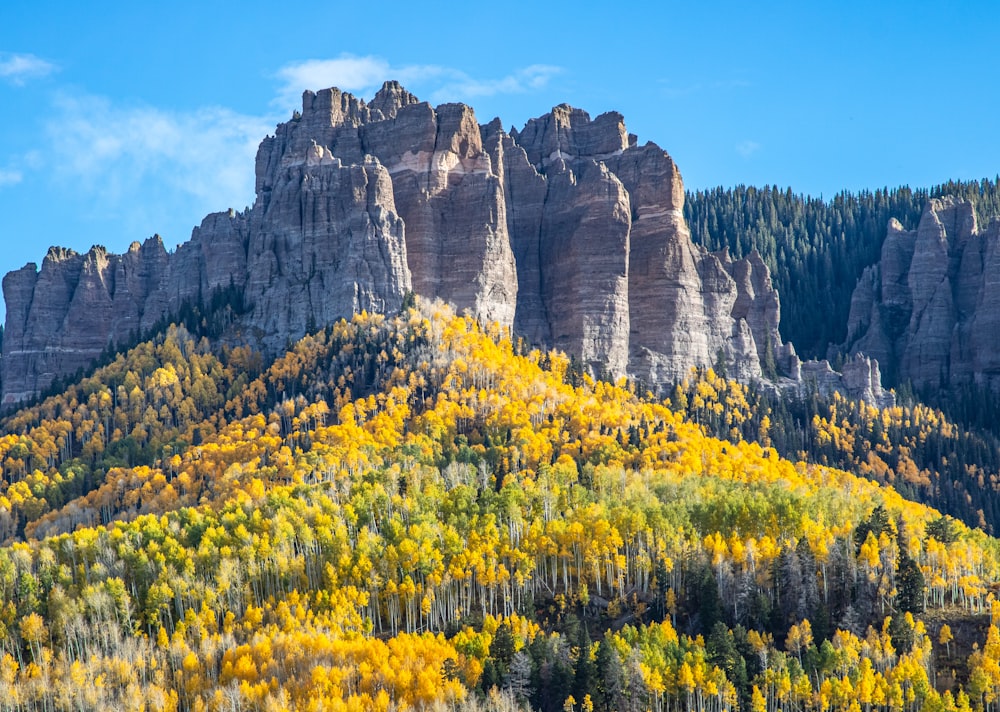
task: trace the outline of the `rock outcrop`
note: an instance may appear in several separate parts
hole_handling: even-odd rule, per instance
[[[565,105],[508,133],[497,120],[480,126],[471,107],[455,103],[432,107],[390,81],[368,103],[335,89],[304,93],[302,110],[262,142],[256,160],[256,200],[250,210],[209,215],[178,250],[169,254],[157,237],[132,246],[124,256],[111,255],[96,247],[84,255],[52,248],[39,270],[32,264],[6,277],[7,321],[2,362],[2,395],[5,405],[30,397],[59,377],[85,367],[110,345],[127,343],[188,305],[204,305],[221,294],[236,296],[243,307],[229,326],[224,338],[251,343],[272,354],[310,330],[360,310],[395,311],[408,291],[450,302],[482,320],[496,321],[535,344],[565,349],[596,373],[637,377],[655,388],[686,374],[691,367],[724,364],[729,375],[745,380],[795,371],[801,366],[777,332],[779,301],[759,254],[733,261],[726,253],[712,254],[693,244],[683,217],[684,186],[673,159],[652,142],[640,147],[617,112],[595,118]]]
[[[894,392],[883,389],[880,369],[877,361],[862,354],[858,354],[845,361],[841,372],[834,371],[827,360],[810,360],[797,367],[790,382],[786,382],[786,388],[804,396],[813,390],[825,396],[837,392],[852,400],[860,400],[880,408],[892,407],[897,403]]]
[[[865,270],[853,294],[848,327],[849,339],[843,350],[853,353],[863,353],[878,360],[890,384],[910,381],[917,389],[949,387],[971,382],[1000,388],[1000,351],[995,346],[1000,320],[1000,221],[993,221],[987,229],[980,232],[972,204],[957,198],[929,199],[916,231],[905,231],[897,220],[891,220],[879,262]]]
[[[133,244],[125,255],[112,255],[96,246],[85,255],[52,247],[38,271],[33,263],[6,276],[3,282],[7,311],[2,366],[3,404],[12,404],[33,396],[59,378],[88,367],[108,346],[127,344],[151,330],[160,321],[177,315],[185,305],[207,305],[214,296],[235,291],[248,310],[231,327],[232,337],[249,342],[272,353],[307,330],[360,310],[384,312],[398,309],[411,286],[404,245],[402,221],[394,211],[391,178],[375,159],[347,166],[327,153],[313,151],[272,171],[270,183],[250,211],[211,214],[193,232],[191,240],[169,254],[158,236]]]

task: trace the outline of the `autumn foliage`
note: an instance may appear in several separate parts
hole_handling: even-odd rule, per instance
[[[398,316],[360,315],[305,338],[272,364],[245,349],[216,351],[178,327],[136,348],[61,394],[6,418],[0,440],[0,537],[0,709],[491,709],[818,710],[989,709],[1000,691],[1000,645],[994,587],[1000,576],[997,541],[871,480],[820,464],[783,459],[765,443],[709,437],[705,417],[738,434],[754,417],[749,402],[715,374],[667,401],[591,378],[564,355],[530,350],[503,331],[457,316],[441,304],[423,304]],[[949,684],[938,684],[936,659],[960,647],[940,622],[947,616],[983,622],[984,638]],[[696,398],[693,418],[676,397]]]

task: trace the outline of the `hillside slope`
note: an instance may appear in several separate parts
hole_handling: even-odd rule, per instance
[[[438,303],[394,316],[360,315],[305,338],[270,365],[245,348],[216,354],[178,329],[123,356],[66,392],[6,419],[0,451],[5,479],[0,505],[10,539],[0,553],[0,699],[10,707],[129,707],[155,709],[307,708],[321,698],[330,709],[501,708],[530,704],[534,709],[848,709],[859,701],[870,709],[981,707],[993,698],[1000,640],[991,587],[1000,579],[999,542],[871,482],[834,469],[784,460],[760,445],[716,440],[662,402],[589,378],[559,352],[529,351],[498,327],[488,332]],[[968,637],[945,642],[946,623],[982,638],[975,653]],[[718,403],[719,413],[745,420],[745,403]],[[956,661],[958,678],[937,674],[938,660]]]

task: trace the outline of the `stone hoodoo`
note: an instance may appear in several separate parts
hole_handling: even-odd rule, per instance
[[[1000,327],[1000,221],[994,220],[986,230],[979,231],[972,203],[950,197],[929,200],[916,230],[906,232],[897,220],[891,220],[879,263],[867,268],[853,294],[845,350],[877,358],[890,383],[910,382],[919,389],[948,387],[973,382],[996,388],[1000,387],[1000,354],[995,339]]]
[[[110,345],[126,344],[188,305],[205,305],[220,295],[237,296],[243,308],[227,327],[225,338],[251,343],[273,353],[308,331],[360,310],[395,311],[408,291],[449,302],[483,320],[497,321],[534,344],[565,349],[597,373],[635,376],[655,387],[682,376],[692,367],[725,364],[729,375],[746,380],[800,368],[789,345],[782,345],[777,329],[779,306],[766,266],[756,253],[735,262],[726,253],[712,254],[693,244],[682,215],[684,188],[674,160],[652,142],[639,146],[617,112],[591,119],[585,112],[562,105],[518,130],[505,131],[498,120],[480,126],[471,107],[455,103],[432,107],[390,81],[368,103],[335,89],[304,93],[302,110],[262,142],[256,160],[256,199],[251,209],[209,215],[179,249],[169,254],[156,236],[118,257],[96,247],[84,255],[53,247],[38,270],[33,263],[4,278],[7,318],[1,366],[3,403],[8,404],[33,396],[56,378],[86,367]]]

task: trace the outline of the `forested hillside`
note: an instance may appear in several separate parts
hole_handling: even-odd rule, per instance
[[[814,391],[800,397],[787,394],[779,397],[772,391],[727,380],[710,370],[695,372],[676,387],[670,398],[670,403],[715,436],[737,442],[743,439],[774,447],[782,456],[840,468],[891,486],[909,499],[927,504],[970,525],[995,534],[1000,528],[1000,442],[991,430],[957,424],[941,411],[911,400],[882,410],[861,401],[851,401],[838,394],[825,397]]]
[[[694,241],[714,250],[726,248],[737,258],[757,248],[769,268],[782,302],[780,331],[784,340],[791,341],[803,356],[826,358],[828,345],[845,342],[851,295],[864,268],[878,260],[890,217],[900,220],[906,229],[914,229],[928,197],[952,195],[974,202],[981,225],[1000,213],[1000,179],[966,182],[951,181],[928,190],[912,190],[907,187],[852,193],[843,191],[830,200],[794,194],[791,188],[741,186],[688,193],[684,212]]]
[[[845,341],[852,294],[863,269],[879,260],[889,218],[896,217],[908,228],[915,228],[929,197],[955,196],[973,204],[980,227],[1000,216],[1000,180],[950,181],[929,190],[894,189],[856,194],[842,192],[829,201],[801,196],[775,187],[720,189],[689,194],[686,210],[694,239],[714,249],[726,248],[738,255],[757,248],[768,265],[781,297],[781,330],[783,338],[792,341],[801,355],[838,360],[844,356],[835,347]],[[886,387],[895,387],[906,412],[897,411],[889,418],[899,423],[888,447],[878,444],[889,424],[878,424],[857,404],[827,402],[815,395],[805,399],[779,400],[758,392],[754,409],[757,419],[770,409],[774,427],[770,437],[783,455],[794,456],[800,454],[892,482],[909,496],[932,504],[971,524],[996,532],[1000,515],[995,501],[1000,467],[1000,419],[995,397],[989,389],[969,382],[946,389],[921,389],[915,398],[911,384],[894,381],[892,364],[882,364]],[[849,437],[820,439],[819,421],[848,426]],[[838,444],[844,440],[853,444],[847,449]]]
[[[423,304],[397,316],[359,315],[302,340],[271,365],[246,349],[215,351],[179,327],[122,355],[78,384],[3,421],[1,509],[6,542],[0,556],[0,709],[236,709],[845,710],[988,709],[1000,693],[1000,607],[992,593],[1000,577],[999,542],[887,487],[830,466],[780,458],[774,448],[746,441],[740,429],[770,429],[743,390],[709,378],[689,383],[688,402],[663,401],[588,378],[560,353],[539,353],[436,304]],[[890,425],[903,414],[867,414]],[[707,436],[725,425],[730,441]]]

